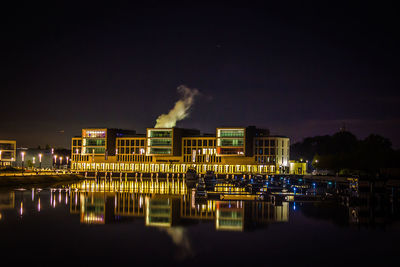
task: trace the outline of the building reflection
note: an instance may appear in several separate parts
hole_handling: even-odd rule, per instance
[[[289,218],[288,202],[274,203],[263,201],[222,201],[208,200],[198,201],[195,197],[194,191],[186,188],[185,184],[174,180],[166,181],[128,181],[124,182],[118,181],[86,181],[71,185],[69,205],[71,214],[80,214],[80,222],[86,224],[102,224],[116,222],[124,218],[135,217],[143,218],[146,226],[167,228],[183,226],[187,224],[193,224],[203,221],[215,222],[216,230],[245,231],[277,222],[287,222]]]
[[[113,196],[108,194],[100,193],[94,193],[93,192],[86,194],[80,194],[80,219],[81,223],[92,224],[103,224],[112,222],[114,219]]]
[[[15,193],[13,192],[0,192],[0,220],[4,219],[3,218],[3,214],[2,211],[5,210],[14,209],[15,205]]]

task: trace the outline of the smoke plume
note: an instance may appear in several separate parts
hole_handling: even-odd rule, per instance
[[[185,118],[189,115],[189,111],[194,102],[195,96],[199,95],[199,91],[196,89],[192,89],[187,87],[183,85],[181,85],[177,88],[177,92],[181,94],[181,98],[176,102],[174,107],[170,110],[168,114],[162,114],[157,118],[155,128],[170,128],[175,126],[177,121],[179,121]]]

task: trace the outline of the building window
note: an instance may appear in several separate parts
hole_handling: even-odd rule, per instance
[[[270,140],[270,146],[275,146],[275,140]]]

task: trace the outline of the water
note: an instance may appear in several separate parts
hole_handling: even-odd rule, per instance
[[[86,181],[55,188],[0,191],[0,226],[2,261],[20,263],[48,265],[67,263],[83,265],[112,264],[142,264],[153,265],[200,266],[228,264],[239,265],[314,265],[321,264],[330,266],[343,265],[374,265],[396,260],[400,231],[397,188],[385,188],[372,193],[366,192],[347,184],[341,187],[335,184],[291,181],[276,183],[277,188],[283,184],[292,184],[287,187],[289,195],[297,188],[298,196],[325,194],[331,190],[335,193],[332,198],[296,201],[281,198],[265,201],[221,201],[207,200],[199,201],[194,198],[194,191],[177,181],[144,182]],[[242,189],[226,186],[219,188],[221,192],[231,192],[245,193]]]

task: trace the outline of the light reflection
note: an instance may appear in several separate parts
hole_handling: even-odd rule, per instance
[[[70,213],[80,214],[80,223],[89,224],[103,224],[117,221],[121,219],[133,217],[144,217],[146,226],[165,227],[171,228],[178,227],[183,223],[192,220],[203,220],[214,221],[217,230],[239,230],[243,231],[248,223],[252,225],[261,225],[278,221],[288,221],[288,212],[284,204],[274,204],[266,202],[257,202],[243,201],[235,199],[229,202],[206,199],[197,199],[194,188],[189,190],[184,182],[170,177],[168,180],[149,179],[127,180],[121,181],[117,179],[113,181],[109,180],[87,180],[75,184],[71,184],[69,188],[58,189],[50,188],[50,206],[54,208],[63,202],[69,206]],[[246,194],[243,189],[227,184],[222,184],[214,190],[224,193],[228,192]],[[38,193],[36,211],[41,212],[41,199]],[[24,215],[23,204],[21,201],[19,209],[19,215]],[[31,196],[34,200],[35,193],[33,188]],[[241,218],[239,224],[235,218]],[[65,191],[65,196],[61,195]]]

